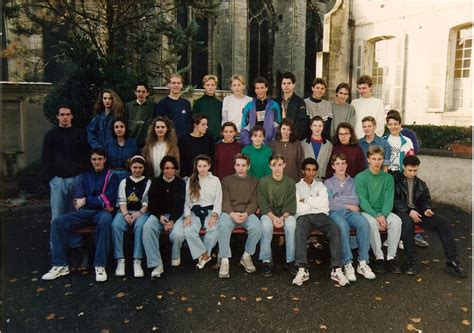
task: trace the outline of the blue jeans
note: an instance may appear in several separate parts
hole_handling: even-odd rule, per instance
[[[184,226],[183,221],[184,223],[184,218],[182,217],[176,221],[169,235],[170,240],[172,243],[171,259],[179,259],[180,257],[180,252],[182,245],[183,242],[185,238]]]
[[[259,259],[263,261],[270,261],[272,258],[272,254],[271,243],[273,236],[273,224],[271,219],[266,215],[261,216],[262,228],[262,234],[260,246],[260,252]],[[289,216],[286,220],[284,226],[285,237],[286,251],[286,262],[293,262],[295,259],[295,238],[296,220],[293,216]]]
[[[244,227],[247,231],[248,235],[245,246],[245,251],[252,256],[255,252],[256,246],[260,239],[262,235],[262,224],[256,215],[252,214],[241,224],[236,224],[232,219],[227,213],[222,213],[219,220],[218,231],[219,253],[219,258],[230,258],[232,255],[230,247],[230,240],[233,229],[237,226]]]
[[[123,246],[123,240],[124,234],[127,230],[129,226],[125,219],[123,214],[120,211],[116,213],[115,217],[112,222],[112,233],[114,248],[114,259],[124,259]],[[150,215],[146,213],[141,216],[135,220],[133,224],[134,242],[133,259],[141,259],[143,256],[143,251],[142,234],[143,226],[147,220]]]
[[[185,238],[189,247],[193,259],[200,257],[206,250],[209,256],[212,250],[217,243],[217,239],[218,235],[217,229],[219,221],[218,221],[210,228],[208,227],[208,223],[211,216],[210,212],[206,217],[204,224],[204,228],[206,231],[204,238],[204,243],[201,239],[199,234],[201,227],[201,223],[199,218],[193,213],[191,213],[191,217],[192,223],[188,226],[184,226],[184,217],[179,220],[184,227],[184,232]]]
[[[358,261],[364,261],[368,263],[369,259],[368,252],[370,248],[370,228],[368,223],[360,213],[345,209],[340,210],[331,211],[329,215],[330,219],[338,226],[341,232],[342,248],[342,257],[341,255],[342,266],[352,262],[352,254],[350,242],[350,234],[351,228],[356,230],[356,235],[358,246]]]
[[[97,210],[81,209],[78,211],[62,215],[54,220],[52,224],[52,266],[67,266],[66,254],[66,250],[68,246],[68,236],[76,229],[91,225],[96,225],[96,231],[95,235],[96,249],[94,264],[95,267],[106,267],[107,258],[110,248],[111,229],[112,217],[111,213],[104,210]]]
[[[49,184],[50,188],[51,221],[62,215],[73,211],[73,201],[74,197],[75,185],[79,177],[79,176],[67,178],[61,178],[56,176],[50,180]],[[81,246],[82,236],[77,234],[71,234],[69,237],[69,246],[75,248]],[[52,247],[52,233],[51,231],[50,236],[50,247]]]

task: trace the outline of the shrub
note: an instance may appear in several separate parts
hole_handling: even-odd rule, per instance
[[[469,145],[472,145],[472,126],[468,127],[445,126],[425,125],[405,125],[402,127],[408,128],[416,132],[421,148],[451,149],[452,145],[457,143]]]
[[[16,174],[15,179],[18,184],[18,189],[22,192],[29,194],[33,194],[41,196],[47,197],[49,189],[46,185],[43,175],[41,161],[37,160],[21,170]]]

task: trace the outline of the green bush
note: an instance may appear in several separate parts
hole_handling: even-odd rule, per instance
[[[472,126],[468,127],[445,126],[425,125],[405,125],[402,127],[408,128],[416,132],[421,148],[451,149],[452,145],[457,143],[469,145],[472,145]]]
[[[42,167],[40,159],[36,161],[21,170],[16,174],[15,179],[18,184],[18,190],[28,194],[32,194],[47,197],[49,189],[46,185],[45,179],[43,175]]]

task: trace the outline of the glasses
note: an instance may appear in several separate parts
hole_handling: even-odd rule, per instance
[[[350,132],[346,132],[342,133],[338,133],[339,136],[346,136],[350,135]]]

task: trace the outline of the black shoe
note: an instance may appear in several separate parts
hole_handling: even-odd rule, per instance
[[[296,276],[298,272],[298,268],[295,264],[294,262],[286,262],[285,260],[284,265],[287,270],[291,275]]]
[[[390,259],[392,260],[388,260],[387,263],[388,268],[392,273],[396,274],[400,274],[401,272],[401,271],[400,267],[395,259]]]
[[[262,266],[261,271],[262,276],[269,278],[272,277],[272,269],[271,264],[267,262],[263,262]]]
[[[412,258],[408,258],[406,262],[405,270],[405,274],[410,275],[414,275],[418,272],[417,271],[415,263],[415,260]]]
[[[371,266],[372,270],[376,273],[383,274],[381,273],[385,273],[385,263],[383,259],[376,259]]]
[[[462,266],[459,261],[455,259],[456,260],[448,261],[446,264],[445,269],[444,267],[445,272],[457,277],[466,278],[467,276],[467,274]]]

